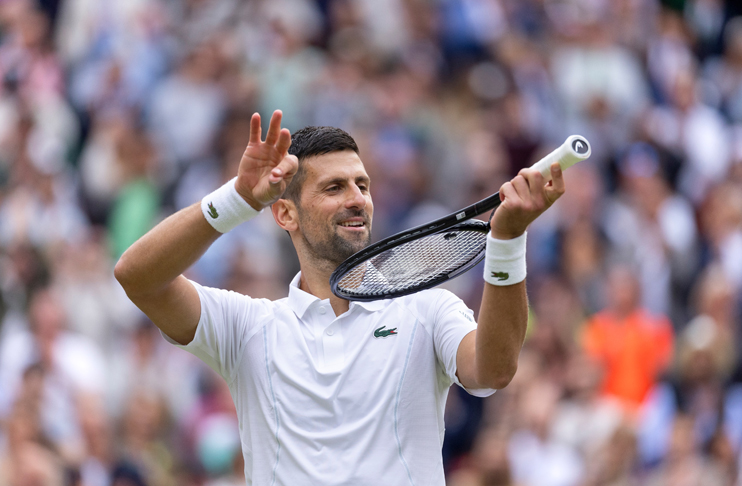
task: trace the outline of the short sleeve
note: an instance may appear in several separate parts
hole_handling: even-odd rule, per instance
[[[451,382],[457,384],[466,390],[469,394],[480,397],[491,396],[496,391],[490,388],[478,389],[468,389],[463,387],[457,376],[457,364],[456,359],[459,346],[464,337],[478,327],[473,316],[473,311],[466,306],[463,301],[450,292],[442,290],[436,291],[433,319],[433,337],[435,350],[439,361]]]
[[[233,380],[247,342],[259,329],[259,323],[266,321],[259,316],[267,311],[265,304],[261,299],[254,299],[232,291],[210,288],[191,281],[198,293],[201,305],[201,314],[193,340],[186,345],[180,345],[162,332],[163,337],[169,342],[185,350],[199,358],[220,375],[230,384]]]

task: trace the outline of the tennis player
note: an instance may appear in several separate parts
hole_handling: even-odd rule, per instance
[[[265,140],[261,141],[261,119],[257,113],[251,118],[250,138],[235,178],[194,205],[171,215],[130,247],[117,264],[114,273],[132,301],[158,326],[167,340],[202,359],[228,382],[237,410],[247,483],[257,485],[445,485],[441,451],[444,434],[443,413],[448,390],[454,382],[475,396],[487,396],[512,381],[526,330],[525,229],[565,191],[559,164],[551,166],[553,181],[547,184],[539,171],[525,170],[501,187],[503,202],[492,217],[485,267],[485,289],[476,326],[472,311],[450,292],[436,289],[390,300],[351,303],[332,295],[328,278],[341,261],[369,244],[373,212],[369,178],[353,139],[341,129],[309,126],[292,135],[280,126],[282,114],[277,110],[272,116]],[[290,284],[288,297],[277,301],[258,299],[224,290],[204,287],[181,276],[219,236],[264,210],[271,210],[276,223],[290,234],[302,269]]]

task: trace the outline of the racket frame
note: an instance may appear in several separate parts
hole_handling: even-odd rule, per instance
[[[367,261],[380,254],[403,243],[439,233],[450,231],[454,231],[458,228],[468,231],[475,231],[487,234],[490,230],[490,223],[479,220],[465,220],[461,221],[455,218],[464,210],[461,210],[432,222],[424,224],[386,238],[356,253],[343,262],[331,275],[330,282],[332,292],[337,296],[347,300],[360,301],[371,301],[387,299],[411,294],[440,284],[469,270],[484,259],[484,249],[465,264],[449,273],[428,281],[421,285],[410,287],[404,290],[391,293],[368,295],[355,295],[338,288],[340,281],[346,276],[346,272],[363,261]],[[472,208],[483,202],[498,196],[495,204],[488,207],[491,209],[498,206],[500,202],[498,193],[470,206],[464,209]],[[489,210],[486,208],[468,218],[472,218]]]
[[[392,235],[352,255],[338,266],[330,278],[331,291],[340,298],[357,301],[371,301],[392,298],[410,294],[433,287],[470,269],[482,260],[484,252],[479,255],[466,264],[449,273],[437,278],[401,291],[373,296],[349,295],[338,288],[339,283],[348,271],[362,262],[369,260],[385,251],[403,244],[407,242],[445,231],[458,225],[466,226],[473,225],[489,231],[489,223],[470,219],[500,206],[500,191],[466,207],[441,218]],[[553,162],[558,162],[563,170],[580,161],[587,159],[591,154],[590,144],[583,136],[572,135],[559,147],[530,167],[540,171],[547,181],[551,179],[550,167]]]

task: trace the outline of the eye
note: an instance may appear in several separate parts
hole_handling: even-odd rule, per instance
[[[327,193],[328,192],[336,192],[340,190],[340,186],[338,185],[332,185],[326,188]]]

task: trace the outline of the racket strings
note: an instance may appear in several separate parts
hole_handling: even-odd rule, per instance
[[[432,282],[445,277],[468,265],[483,253],[486,242],[486,232],[468,229],[455,229],[431,235],[391,248],[349,270],[338,282],[337,289],[348,296],[380,296],[405,292],[411,289],[424,288]]]

